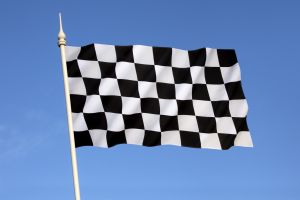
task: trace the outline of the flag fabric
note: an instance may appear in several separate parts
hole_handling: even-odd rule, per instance
[[[251,136],[248,129],[246,119],[248,107],[242,88],[240,70],[235,51],[230,49],[201,48],[196,50],[186,50],[164,47],[154,47],[141,45],[121,46],[98,44],[92,44],[81,47],[66,46],[66,55],[71,105],[76,147],[85,146],[112,147],[118,144],[131,144],[147,146],[172,145],[200,148],[221,149],[228,149],[233,146],[252,146]]]

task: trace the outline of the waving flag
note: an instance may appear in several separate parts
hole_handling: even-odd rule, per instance
[[[173,145],[198,148],[227,149],[233,146],[252,146],[252,142],[246,121],[248,106],[241,85],[240,69],[234,50],[205,48],[190,51],[173,48],[144,46],[142,45],[120,46],[97,44],[91,44],[83,47],[66,46],[66,55],[72,114],[76,147],[86,146],[110,147],[120,144],[131,144],[147,146],[168,145]]]

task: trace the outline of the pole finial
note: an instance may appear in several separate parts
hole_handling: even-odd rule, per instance
[[[63,31],[62,22],[61,13],[59,13],[59,17],[60,27],[58,35],[58,46],[65,45],[66,45],[66,36],[64,32]]]

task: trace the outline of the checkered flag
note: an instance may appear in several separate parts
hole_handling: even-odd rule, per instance
[[[227,149],[233,146],[252,146],[252,140],[247,126],[246,119],[248,108],[241,84],[240,69],[234,50],[204,48],[189,51],[173,48],[144,46],[140,45],[120,46],[97,44],[92,44],[81,47],[66,47],[66,55],[72,114],[76,147],[86,146],[110,147],[120,144],[133,144],[146,146],[173,145],[200,148]]]

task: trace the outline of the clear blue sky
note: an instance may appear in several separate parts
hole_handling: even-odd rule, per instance
[[[109,149],[104,149],[89,147],[77,149],[79,175],[83,200],[116,200],[120,199],[141,200],[165,199],[214,200],[251,200],[255,199],[274,200],[293,200],[300,199],[300,130],[299,126],[300,120],[300,83],[299,47],[300,39],[300,1],[270,1],[211,0],[203,1],[164,1],[160,0],[138,1],[102,1],[80,0],[22,1],[1,1],[0,16],[1,35],[0,40],[1,77],[0,82],[1,99],[0,130],[0,199],[11,200],[27,199],[34,200],[62,200],[73,199],[73,187],[62,75],[59,49],[57,45],[58,21],[58,11],[62,12],[68,45],[82,45],[94,42],[112,44],[140,44],[162,46],[170,46],[185,49],[193,49],[201,47],[228,48],[236,49],[241,67],[243,86],[249,105],[248,123],[253,137],[255,148],[234,148],[228,151],[207,150],[173,147],[162,147],[148,148],[126,145],[122,145]]]

